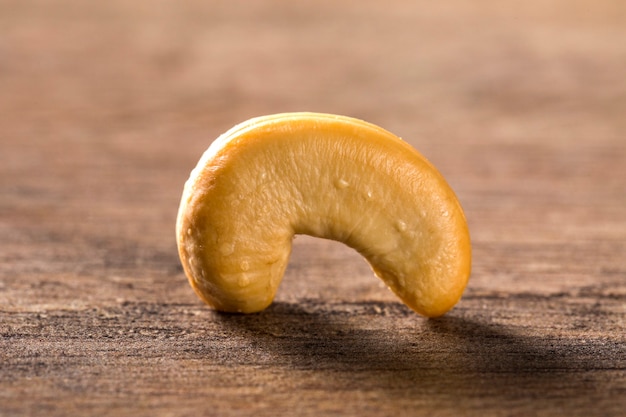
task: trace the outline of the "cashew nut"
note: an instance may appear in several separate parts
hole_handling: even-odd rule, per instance
[[[236,126],[218,138],[204,154],[185,185],[176,225],[177,242],[182,265],[191,285],[201,299],[214,308],[222,311],[247,313],[261,311],[272,302],[287,265],[294,234],[304,234],[336,240],[355,249],[366,258],[375,273],[405,303],[416,312],[429,317],[441,316],[458,302],[467,284],[471,266],[471,245],[465,216],[455,194],[435,167],[408,144],[380,127],[355,119],[336,115],[309,113],[286,113],[252,119]]]

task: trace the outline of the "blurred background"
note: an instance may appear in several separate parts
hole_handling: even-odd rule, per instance
[[[618,0],[580,1],[359,1],[159,1],[0,0],[0,156],[2,226],[8,248],[5,257],[32,265],[32,260],[17,253],[20,242],[31,247],[33,235],[42,241],[37,253],[57,265],[71,264],[74,257],[93,256],[93,268],[134,258],[149,265],[162,258],[169,269],[177,264],[172,227],[183,182],[210,141],[232,126],[253,116],[286,111],[317,111],[350,115],[378,124],[409,141],[440,169],[457,192],[467,212],[476,252],[474,285],[480,287],[484,273],[498,269],[502,277],[485,285],[506,287],[517,278],[507,272],[520,267],[532,272],[561,268],[565,258],[550,258],[548,246],[523,251],[514,267],[502,264],[502,244],[545,243],[570,241],[584,244],[602,238],[621,248],[626,200],[626,3]],[[574,245],[567,257],[577,258],[587,247]]]
[[[287,414],[295,409],[317,416],[351,409],[355,415],[396,415],[422,408],[429,415],[484,415],[487,408],[499,415],[537,415],[537,409],[555,415],[623,415],[626,246],[626,1],[620,0],[400,0],[290,1],[268,0],[0,0],[0,413],[67,415],[197,415],[199,410]],[[473,273],[464,298],[444,320],[424,320],[410,313],[376,280],[362,258],[338,243],[299,236],[275,307],[258,316],[225,316],[211,313],[190,290],[178,259],[173,229],[183,184],[204,151],[219,134],[250,117],[292,110],[337,113],[374,122],[410,142],[438,167],[457,193],[468,219],[473,242]]]

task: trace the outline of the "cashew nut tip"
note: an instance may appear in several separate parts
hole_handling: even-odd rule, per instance
[[[176,231],[179,254],[186,276],[197,295],[209,305],[220,311],[249,313],[261,311],[271,304],[286,269],[295,233],[336,240],[356,249],[368,262],[374,272],[409,308],[429,318],[443,315],[458,302],[468,282],[471,266],[471,245],[466,219],[456,196],[437,169],[405,141],[379,127],[363,121],[343,116],[313,113],[287,113],[254,118],[237,125],[214,141],[203,155],[185,184],[177,218]]]

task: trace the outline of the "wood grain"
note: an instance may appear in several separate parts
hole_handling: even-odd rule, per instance
[[[527,1],[513,4],[484,0],[470,2],[360,1],[302,3],[277,1],[28,1],[0,0],[0,416],[333,415],[524,416],[529,415],[624,416],[626,407],[626,44],[626,7],[620,1]],[[426,320],[409,311],[375,279],[362,258],[338,243],[301,236],[296,239],[290,265],[274,305],[263,313],[247,316],[213,313],[194,296],[179,265],[174,238],[174,221],[183,183],[204,149],[223,131],[249,117],[283,111],[322,111],[359,117],[380,125],[406,139],[428,157],[450,181],[466,210],[474,246],[473,275],[465,296],[453,311],[438,320]]]

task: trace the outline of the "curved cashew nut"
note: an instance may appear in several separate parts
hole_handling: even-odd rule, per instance
[[[177,220],[177,240],[181,261],[190,283],[200,298],[216,309],[229,312],[258,312],[271,304],[287,265],[294,234],[306,234],[340,241],[355,249],[366,258],[375,273],[401,300],[418,313],[430,317],[442,315],[460,299],[469,278],[471,259],[470,239],[464,213],[453,192],[436,168],[404,141],[377,126],[348,117],[311,113],[287,113],[251,119],[233,128],[218,138],[204,154],[185,185]]]

